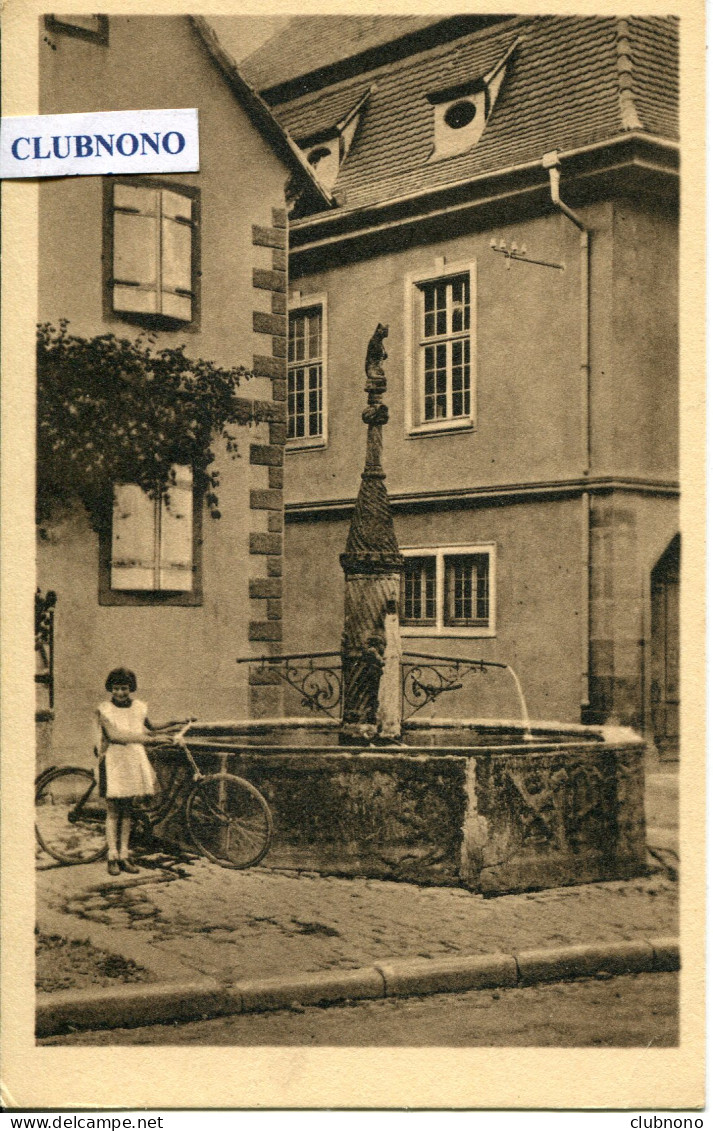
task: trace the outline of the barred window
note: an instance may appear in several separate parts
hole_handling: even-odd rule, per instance
[[[406,559],[403,580],[403,600],[402,617],[403,623],[416,624],[436,624],[436,561],[434,557],[411,557]]]
[[[486,553],[478,553],[471,555],[446,556],[445,561],[445,597],[444,620],[445,625],[476,626],[486,626],[489,621],[489,583],[490,555]]]
[[[288,441],[306,441],[323,440],[325,433],[324,378],[324,309],[322,304],[290,311],[289,318],[287,407],[288,411]]]
[[[495,590],[494,585],[495,547],[491,545],[461,547],[441,547],[428,550],[404,549],[405,564],[402,582],[401,607],[401,622],[406,635],[436,636],[473,635],[493,635],[495,630]]]

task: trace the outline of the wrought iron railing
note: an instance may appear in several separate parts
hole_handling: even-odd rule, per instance
[[[332,718],[341,717],[342,695],[343,689],[340,652],[318,652],[314,653],[299,653],[282,655],[238,658],[237,664],[254,664],[262,678],[272,675],[274,684],[281,682],[295,689],[300,697],[301,706],[313,712],[320,712]],[[328,659],[335,661],[327,664]]]
[[[332,718],[341,718],[343,686],[340,652],[319,652],[239,658],[236,663],[255,665],[263,680],[271,672],[275,684],[282,682],[298,692],[302,707],[314,713],[321,713]],[[462,689],[466,680],[491,668],[510,670],[506,664],[491,661],[417,653],[404,653],[401,661],[402,681],[402,716],[405,721],[445,693]]]
[[[402,684],[403,702],[402,713],[404,720],[410,717],[445,693],[457,691],[464,687],[464,681],[479,673],[484,674],[490,668],[507,669],[506,664],[478,659],[467,659],[417,653],[404,653],[402,660]]]

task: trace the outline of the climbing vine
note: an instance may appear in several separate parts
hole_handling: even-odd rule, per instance
[[[232,457],[238,455],[235,427],[258,419],[249,402],[235,396],[241,381],[252,376],[244,367],[224,369],[209,361],[187,357],[184,346],[156,350],[154,338],[142,335],[133,342],[108,333],[90,338],[69,334],[67,321],[61,321],[58,329],[48,323],[37,327],[38,412],[37,417],[37,519],[42,524],[77,501],[83,504],[96,531],[109,521],[113,484],[135,482],[155,498],[169,488],[174,464],[189,464],[213,517],[220,518],[218,491],[221,478],[215,465],[215,440],[221,438]]]

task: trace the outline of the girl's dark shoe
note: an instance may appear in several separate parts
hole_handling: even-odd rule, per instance
[[[134,874],[139,873],[140,869],[130,859],[120,859],[118,862],[120,869],[128,873]]]
[[[111,876],[119,876],[121,869],[120,862],[116,859],[109,859],[107,864],[108,872]]]

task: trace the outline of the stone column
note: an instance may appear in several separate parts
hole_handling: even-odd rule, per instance
[[[382,343],[389,329],[379,324],[368,345],[366,364],[368,404],[361,417],[368,428],[365,465],[344,554],[339,558],[345,574],[345,615],[342,641],[343,713],[340,737],[342,743],[393,741],[401,736],[401,653],[398,612],[403,559],[398,549],[381,460],[383,425],[388,422],[388,407],[381,402],[387,386],[382,364],[387,357]]]
[[[642,598],[635,512],[615,498],[594,499],[591,517],[590,602],[590,706],[583,721],[596,724],[612,723],[642,729]]]

